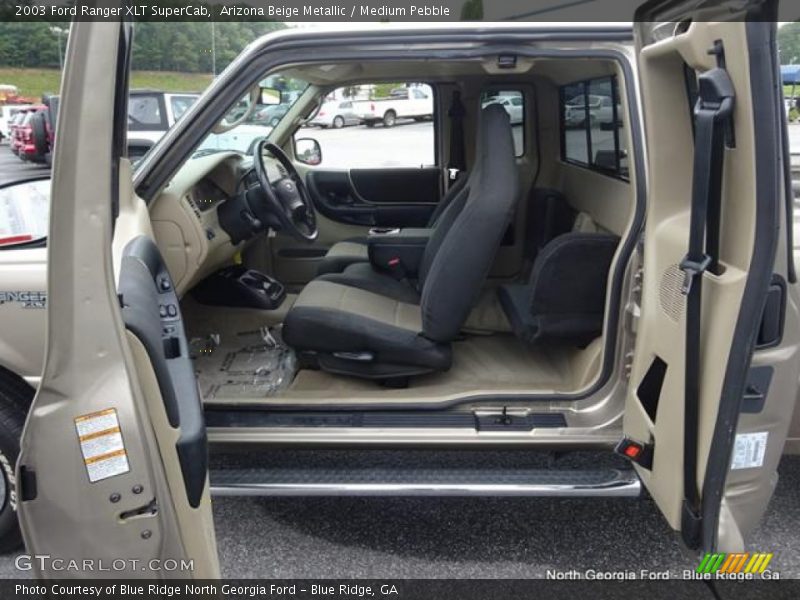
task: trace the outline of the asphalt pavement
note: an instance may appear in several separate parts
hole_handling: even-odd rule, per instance
[[[625,571],[632,569],[669,570],[674,577],[697,565],[697,557],[685,551],[645,491],[638,499],[462,498],[215,498],[213,508],[223,577],[312,578],[515,578],[544,577],[550,569]],[[751,537],[749,550],[775,553],[771,567],[783,577],[800,577],[800,456],[785,456],[780,466],[778,486],[765,517]],[[10,154],[6,145],[0,145],[0,183],[46,172],[42,167],[23,163]],[[14,568],[16,552],[0,555],[0,578],[27,576]],[[792,127],[792,138],[800,149],[800,127]],[[320,136],[335,140],[342,132],[325,132]],[[408,125],[419,131],[425,124]]]
[[[0,143],[0,186],[13,182],[28,179],[47,174],[49,169],[47,166],[23,161],[11,153],[8,143]]]

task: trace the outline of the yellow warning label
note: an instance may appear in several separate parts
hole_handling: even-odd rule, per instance
[[[75,418],[76,429],[89,479],[92,483],[128,472],[130,469],[118,419],[116,409],[112,408],[92,413]]]

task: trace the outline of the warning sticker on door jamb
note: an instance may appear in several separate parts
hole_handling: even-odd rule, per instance
[[[93,483],[111,477],[129,472],[130,469],[117,415],[116,409],[110,408],[105,410],[80,416],[74,419],[83,457],[89,479]]]
[[[731,465],[731,470],[745,469],[750,468],[758,468],[763,466],[767,444],[768,432],[758,432],[754,433],[749,433],[737,434],[735,440]]]

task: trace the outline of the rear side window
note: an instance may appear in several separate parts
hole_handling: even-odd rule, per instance
[[[628,156],[624,138],[621,134],[622,122],[622,111],[617,78],[612,76],[568,84],[560,88],[560,105],[562,148],[562,160],[616,177],[627,180],[629,175]]]
[[[172,96],[170,99],[173,117],[176,121],[181,118],[188,108],[192,106],[196,100],[196,97],[192,96]]]
[[[523,91],[512,89],[506,89],[502,90],[484,90],[481,96],[481,109],[492,104],[499,104],[508,113],[512,127],[515,151],[515,156],[519,157],[523,155],[525,151],[525,101]]]
[[[161,105],[161,99],[159,95],[144,95],[138,94],[129,96],[128,111],[128,129],[135,131],[149,130],[166,131],[168,128],[165,115]]]

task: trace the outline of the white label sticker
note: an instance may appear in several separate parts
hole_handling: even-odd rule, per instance
[[[76,428],[89,479],[93,483],[117,475],[127,473],[130,469],[116,411],[112,408],[81,416],[75,419]]]
[[[736,434],[731,466],[731,470],[745,469],[750,468],[758,468],[763,465],[767,444],[768,432],[757,432],[757,433]]]

